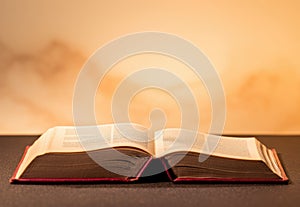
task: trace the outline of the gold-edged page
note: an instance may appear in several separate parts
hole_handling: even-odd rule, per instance
[[[135,124],[129,124],[110,124],[94,126],[80,126],[76,127],[72,126],[59,126],[54,128],[54,134],[52,138],[48,143],[47,152],[73,152],[90,151],[107,148],[118,147],[134,147],[139,148],[153,155],[153,144],[148,142],[147,129],[141,125]]]
[[[219,136],[215,135],[210,135],[203,133],[195,132],[187,130],[176,128],[171,128],[155,132],[155,153],[156,157],[161,157],[167,154],[178,152],[193,152],[229,158],[239,159],[254,160],[261,160],[257,147],[256,143],[256,139],[254,137],[244,138]]]

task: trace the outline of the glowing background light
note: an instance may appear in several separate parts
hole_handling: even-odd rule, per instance
[[[1,114],[0,125],[0,134],[40,133],[54,125],[72,125],[72,94],[76,76],[85,60],[100,46],[111,40],[128,33],[144,31],[160,31],[176,34],[191,41],[205,52],[220,74],[223,81],[227,98],[227,121],[224,132],[233,133],[300,133],[300,60],[299,56],[300,46],[300,3],[296,1],[215,1],[122,1],[28,1],[2,0],[0,4],[0,86],[0,110]],[[114,87],[123,75],[117,72],[119,67],[126,72],[135,68],[151,66],[153,62],[159,62],[161,67],[167,67],[179,73],[184,66],[173,60],[157,56],[134,57],[116,65],[98,90],[106,92],[96,97],[96,102],[103,106],[96,109],[98,114],[105,115],[98,121],[102,124],[111,120],[105,109]],[[152,92],[148,91],[135,98],[130,109],[133,120],[143,123],[141,116],[135,115],[135,110],[145,113],[157,104],[150,101]],[[202,116],[201,127],[204,132],[210,121],[210,115],[205,113],[210,104],[206,93],[199,93],[200,111]],[[184,72],[183,76],[196,88],[201,87],[199,83],[193,81],[193,75]],[[169,111],[177,107],[169,98],[159,94],[170,106]],[[139,108],[142,104],[145,108]]]

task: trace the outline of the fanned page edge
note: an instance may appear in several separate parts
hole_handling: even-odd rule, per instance
[[[206,177],[200,178],[196,177],[182,178],[174,178],[173,181],[175,183],[196,182],[211,182],[230,183],[238,183],[236,182],[245,183],[280,183],[287,184],[289,183],[289,179],[286,174],[281,162],[275,149],[273,149],[275,148],[271,149],[273,154],[280,169],[282,176],[281,178],[218,178]]]
[[[67,183],[78,182],[130,182],[137,181],[153,159],[153,157],[150,157],[141,169],[138,174],[135,178],[77,178],[61,178],[57,179],[41,178],[30,178],[32,179],[16,178],[18,170],[26,155],[30,146],[26,146],[25,150],[20,161],[17,166],[12,177],[9,181],[11,184],[22,183],[54,183],[59,182],[59,183],[63,182]],[[274,156],[283,176],[282,179],[277,179],[273,178],[271,179],[263,178],[259,179],[257,178],[253,179],[247,178],[249,179],[233,178],[195,178],[191,177],[187,178],[173,178],[170,173],[163,158],[159,158],[161,161],[169,180],[175,183],[190,182],[244,182],[249,183],[253,182],[272,183],[288,183],[289,179],[286,174],[275,149],[272,149]]]
[[[282,163],[281,163],[277,153],[276,149],[272,148],[274,149],[271,149],[273,153],[278,166],[281,172],[282,177],[282,181],[289,182],[289,178],[288,178],[284,169]]]
[[[17,178],[16,176],[23,161],[27,154],[29,149],[32,146],[28,145],[25,149],[21,159],[18,164],[14,172],[12,177],[8,180],[11,184],[24,183],[70,183],[83,182],[81,183],[90,182],[133,182],[138,180],[141,176],[144,171],[148,166],[151,161],[152,161],[153,157],[151,155],[149,158],[145,163],[141,169],[139,171],[136,177],[112,178],[61,178]]]

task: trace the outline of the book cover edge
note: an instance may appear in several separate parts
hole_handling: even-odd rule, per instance
[[[16,176],[19,169],[21,165],[24,160],[29,148],[30,148],[30,145],[27,145],[25,148],[25,149],[20,161],[19,162],[14,172],[12,177],[10,178],[9,182],[12,183],[13,183],[19,179],[16,179]]]
[[[274,178],[215,178],[211,177],[195,178],[190,177],[188,178],[177,178],[173,180],[174,183],[191,182],[213,182],[236,183],[240,182],[241,183],[287,183],[287,180]]]

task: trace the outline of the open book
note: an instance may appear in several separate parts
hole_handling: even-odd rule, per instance
[[[143,176],[154,176],[160,173],[165,173],[171,181],[176,182],[200,181],[250,182],[287,182],[288,179],[274,149],[269,149],[255,138],[242,138],[211,135],[176,128],[164,129],[156,132],[151,136],[145,127],[135,124],[107,124],[109,125],[70,127],[64,127],[60,126],[49,129],[30,146],[28,146],[13,176],[10,180],[11,183],[32,182],[76,182],[99,181],[113,181],[126,182],[139,180]],[[153,169],[150,173],[145,173],[153,161],[161,163],[162,168]]]

